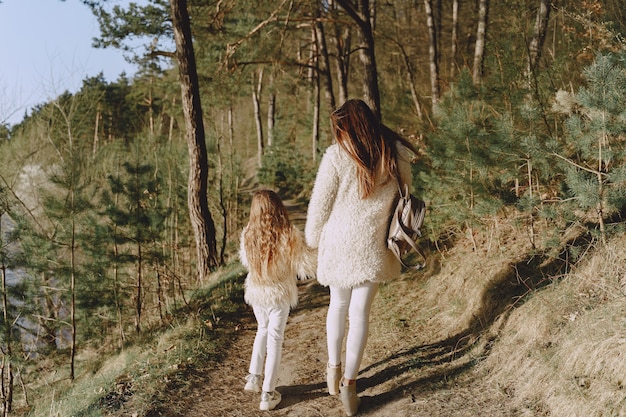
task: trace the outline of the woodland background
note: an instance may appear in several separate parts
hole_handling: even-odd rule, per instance
[[[463,241],[478,251],[483,243],[475,237],[509,222],[534,251],[576,265],[589,250],[624,232],[623,213],[626,206],[626,56],[625,51],[626,13],[620,0],[423,0],[248,1],[152,0],[145,6],[131,5],[126,10],[106,1],[85,1],[101,24],[100,47],[117,48],[141,68],[131,80],[123,74],[110,84],[101,76],[85,79],[80,91],[34,107],[19,125],[0,124],[0,265],[2,272],[3,318],[0,334],[2,349],[2,408],[5,415],[27,411],[44,390],[37,382],[39,373],[51,369],[70,381],[76,378],[76,360],[81,350],[120,351],[173,324],[212,283],[212,274],[234,264],[251,190],[261,185],[277,189],[285,200],[306,204],[321,154],[331,142],[329,113],[349,97],[364,98],[388,125],[420,148],[413,167],[415,191],[427,201],[429,209],[423,246],[433,254],[443,253]],[[147,39],[143,49],[130,49],[129,39]]]

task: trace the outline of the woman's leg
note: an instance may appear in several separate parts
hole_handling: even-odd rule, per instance
[[[252,306],[257,323],[257,330],[253,346],[249,370],[249,373],[255,375],[262,375],[266,353],[267,339],[269,318],[267,309],[256,306]]]
[[[351,297],[351,289],[340,288],[330,286],[330,300],[326,323],[327,333],[328,362],[330,366],[336,366],[340,365],[341,361],[342,345],[346,328],[346,320]]]
[[[374,298],[379,288],[379,283],[369,282],[353,288],[351,299],[349,305],[349,327],[346,345],[346,356],[344,378],[348,380],[356,380],[368,337],[369,329],[369,317]]]
[[[265,366],[265,376],[262,389],[266,392],[274,392],[277,382],[278,373],[280,366],[284,337],[284,333],[290,310],[288,303],[283,305],[270,308],[268,312],[269,320],[267,331],[267,356]]]

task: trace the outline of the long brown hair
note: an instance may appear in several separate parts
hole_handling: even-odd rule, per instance
[[[372,194],[376,185],[377,174],[384,179],[397,177],[397,151],[390,137],[382,134],[381,125],[369,106],[364,101],[357,99],[350,99],[332,113],[331,118],[335,140],[344,151],[355,161],[357,168],[357,179],[361,198],[367,198]]]
[[[254,192],[251,203],[249,222],[243,237],[244,241],[244,246],[250,269],[255,271],[258,277],[263,279],[270,273],[277,261],[278,254],[289,256],[291,255],[282,251],[291,251],[291,225],[286,208],[280,198],[273,190],[259,190]]]

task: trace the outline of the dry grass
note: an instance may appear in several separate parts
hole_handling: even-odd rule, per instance
[[[373,320],[373,355],[380,355],[391,340],[401,346],[413,346],[413,353],[436,347],[446,353],[438,356],[439,364],[426,363],[423,355],[415,355],[414,384],[408,384],[409,390],[416,399],[408,415],[481,416],[626,417],[626,290],[626,238],[615,238],[605,246],[591,247],[579,264],[565,270],[559,261],[530,255],[530,247],[517,231],[500,224],[497,233],[477,234],[478,250],[466,240],[445,253],[445,259],[425,273],[412,274],[382,287],[380,301],[374,306],[377,318]],[[430,367],[431,378],[420,375],[426,365]],[[411,379],[411,375],[405,374],[402,379]]]
[[[620,286],[625,270],[625,237],[612,240],[605,248],[596,248],[559,283],[535,293],[531,299],[513,313],[500,334],[500,338],[482,368],[489,384],[496,385],[508,394],[513,404],[521,409],[557,417],[626,416],[626,389],[624,381],[626,377],[626,298]]]
[[[626,237],[613,239],[605,246],[589,247],[581,261],[573,266],[551,258],[531,253],[529,242],[512,226],[495,222],[492,230],[458,242],[445,253],[429,256],[430,264],[425,272],[409,273],[382,286],[373,308],[370,336],[359,381],[364,401],[361,416],[457,417],[626,417]],[[217,362],[197,346],[207,342],[194,319],[172,328],[143,345],[105,361],[92,373],[85,371],[72,389],[61,398],[62,384],[49,383],[52,388],[37,416],[127,416],[130,409],[138,416],[157,415],[196,417],[220,409],[220,415],[257,416],[256,404],[240,391],[241,378],[244,373],[255,328],[240,315],[232,318],[244,322],[239,331],[221,330],[228,343],[216,347]],[[327,293],[319,286],[310,282],[291,318],[286,336],[284,362],[284,405],[273,413],[277,416],[342,415],[340,405],[323,393],[324,322]],[[130,381],[134,395],[116,411],[94,408],[103,390],[110,396],[123,383]],[[220,294],[205,297],[229,298],[228,281]],[[73,413],[85,404],[91,404],[91,410]],[[195,372],[180,372],[187,366]],[[89,362],[88,354],[80,361]]]

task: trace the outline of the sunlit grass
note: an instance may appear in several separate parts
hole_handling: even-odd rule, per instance
[[[38,383],[31,399],[31,408],[25,415],[36,417],[96,417],[111,415],[121,409],[130,409],[131,415],[141,416],[159,402],[165,386],[172,384],[179,386],[186,383],[185,372],[199,361],[210,360],[223,353],[223,343],[220,339],[224,334],[208,329],[208,322],[217,321],[209,326],[218,326],[220,315],[234,312],[241,292],[241,278],[243,270],[239,264],[233,264],[215,273],[210,283],[190,294],[189,305],[181,310],[175,323],[164,329],[152,329],[142,336],[139,342],[125,348],[119,352],[102,357],[103,353],[93,350],[82,350],[77,361],[77,378],[72,382],[61,377],[61,372],[48,371]]]

